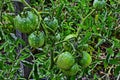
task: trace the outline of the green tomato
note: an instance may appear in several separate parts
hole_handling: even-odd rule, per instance
[[[29,33],[35,30],[38,24],[38,19],[37,14],[36,16],[33,12],[27,11],[26,14],[22,13],[20,14],[22,15],[17,15],[14,19],[14,24],[16,28],[17,29],[23,33]]]
[[[82,57],[81,61],[80,59],[80,64],[82,67],[86,67],[90,65],[92,61],[92,59],[90,55],[89,53],[88,55],[88,53],[84,51]]]
[[[64,74],[68,76],[72,76],[76,75],[79,70],[79,68],[78,64],[74,64],[71,68],[70,70],[62,70]]]
[[[47,18],[44,19],[44,20],[48,27],[55,31],[56,31],[59,26],[58,24],[58,20],[55,18],[52,19],[54,20],[51,20]]]
[[[36,31],[32,33],[28,36],[28,41],[31,47],[37,48],[43,46],[44,44],[45,39],[44,34],[45,33],[38,31]]]
[[[64,53],[60,54],[57,60],[57,65],[60,69],[67,70],[68,70],[74,65],[75,61],[75,60],[71,53],[67,52],[62,52]]]
[[[61,40],[59,39],[61,38],[59,33],[57,33],[55,37],[55,40],[57,41]]]
[[[94,0],[93,5],[94,8],[100,10],[98,9],[103,9],[106,5],[106,4],[105,0]]]

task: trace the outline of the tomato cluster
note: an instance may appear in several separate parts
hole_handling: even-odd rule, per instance
[[[72,76],[76,75],[79,70],[79,66],[75,61],[75,59],[72,55],[71,53],[67,52],[62,52],[64,53],[60,54],[57,60],[57,64],[58,68],[60,68],[64,74],[68,76]],[[86,52],[83,52],[82,58],[80,59],[79,63],[80,61],[79,65],[80,64],[80,66],[85,67],[89,66],[91,64],[92,60],[91,56]]]
[[[28,37],[28,41],[30,46],[34,48],[42,47],[43,46],[45,41],[45,37],[44,32],[37,30],[37,28],[39,25],[38,16],[33,13],[34,12],[28,11],[27,12],[20,14],[22,15],[17,15],[14,20],[14,24],[16,28],[17,29],[23,33],[30,33],[30,35]],[[89,66],[91,64],[92,60],[91,56],[86,52],[83,52],[82,57],[82,59],[81,57],[79,62],[78,64],[74,57],[70,52],[67,52],[71,50],[69,46],[70,45],[65,42],[64,41],[63,46],[66,52],[61,53],[58,57],[57,62],[57,67],[60,68],[63,73],[68,76],[72,76],[76,75],[79,70],[79,63],[80,65],[80,66],[85,67]],[[45,19],[44,21],[47,26],[54,31],[56,31],[58,27],[58,22],[56,18],[55,17],[52,21],[48,19]],[[56,37],[58,40],[59,41],[58,37],[59,38],[60,37],[59,33]],[[96,6],[96,2],[94,2],[94,6]]]
[[[23,33],[30,33],[30,35],[28,37],[28,41],[31,47],[36,48],[40,47],[44,45],[44,37],[45,39],[44,33],[39,31],[34,31],[37,29],[39,21],[37,20],[39,20],[37,15],[31,11],[25,11],[27,12],[22,12],[21,14],[16,16],[14,19],[14,24],[16,28],[17,29]]]
[[[62,70],[65,75],[70,76],[76,75],[77,71],[78,73],[79,68],[77,64],[76,65],[75,60],[71,53],[67,52],[62,52],[64,53],[60,54],[57,60],[57,66]]]

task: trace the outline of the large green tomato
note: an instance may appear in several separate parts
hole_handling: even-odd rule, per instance
[[[106,5],[106,4],[105,0],[94,0],[93,5],[94,8],[97,9],[103,9]]]
[[[68,76],[72,76],[76,75],[79,70],[79,68],[78,64],[74,64],[71,68],[70,70],[62,70],[64,74]]]
[[[28,41],[31,47],[37,48],[43,46],[44,44],[45,36],[44,38],[44,33],[39,31],[36,31],[32,33],[28,36]]]
[[[35,30],[38,25],[38,16],[33,13],[33,12],[28,11],[24,13],[21,13],[21,15],[17,15],[14,20],[14,24],[16,28],[17,29],[23,33],[29,33]]]
[[[67,70],[68,70],[74,65],[75,61],[75,60],[71,53],[67,52],[62,52],[64,53],[60,54],[57,60],[57,65],[60,69]]]
[[[86,67],[90,65],[92,61],[92,59],[90,55],[89,53],[88,55],[88,53],[84,51],[82,57],[81,61],[80,59],[80,64],[82,67]]]

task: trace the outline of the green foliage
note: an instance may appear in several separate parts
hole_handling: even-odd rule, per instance
[[[24,3],[25,7],[22,13],[28,13],[26,12],[31,11],[30,13],[22,16],[19,14],[20,16],[14,14],[14,7],[11,0],[1,0],[0,3],[0,80],[13,80],[13,79],[17,80],[21,79],[26,80],[23,76],[24,69],[21,67],[25,66],[32,69],[28,77],[28,80],[32,78],[38,80],[43,78],[53,80],[76,80],[74,79],[80,80],[84,78],[92,80],[97,80],[101,79],[106,80],[119,80],[120,72],[119,74],[120,68],[120,4],[119,0],[32,0],[30,4],[28,4],[23,0],[21,0],[21,3]],[[27,37],[28,42],[22,37],[17,37],[20,35],[16,35],[16,26],[22,34],[27,32],[28,39]],[[70,54],[60,57],[64,52],[69,52]],[[44,32],[44,40],[40,40],[43,35],[41,35],[41,32]],[[32,62],[29,62],[27,59],[32,56]],[[30,37],[34,32],[38,32],[34,36]],[[68,69],[62,70],[63,67],[67,67],[66,66],[70,68]],[[105,1],[105,5],[101,4],[100,1]],[[69,58],[73,60],[67,61]],[[32,11],[35,15],[31,14]],[[34,43],[36,45],[30,45]],[[94,2],[99,1],[99,3]],[[85,64],[88,63],[89,65]],[[62,68],[61,67],[62,64]]]

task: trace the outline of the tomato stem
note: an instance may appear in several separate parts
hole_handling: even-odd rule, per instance
[[[83,26],[83,24],[88,17],[95,11],[95,9],[91,9],[93,10],[84,18],[82,18],[81,26],[82,24]],[[76,35],[78,36],[78,35],[80,31],[81,27],[78,27]]]
[[[53,53],[53,49],[50,54],[51,58],[51,62],[50,69],[52,69],[54,64],[54,59],[53,61],[54,56]]]

